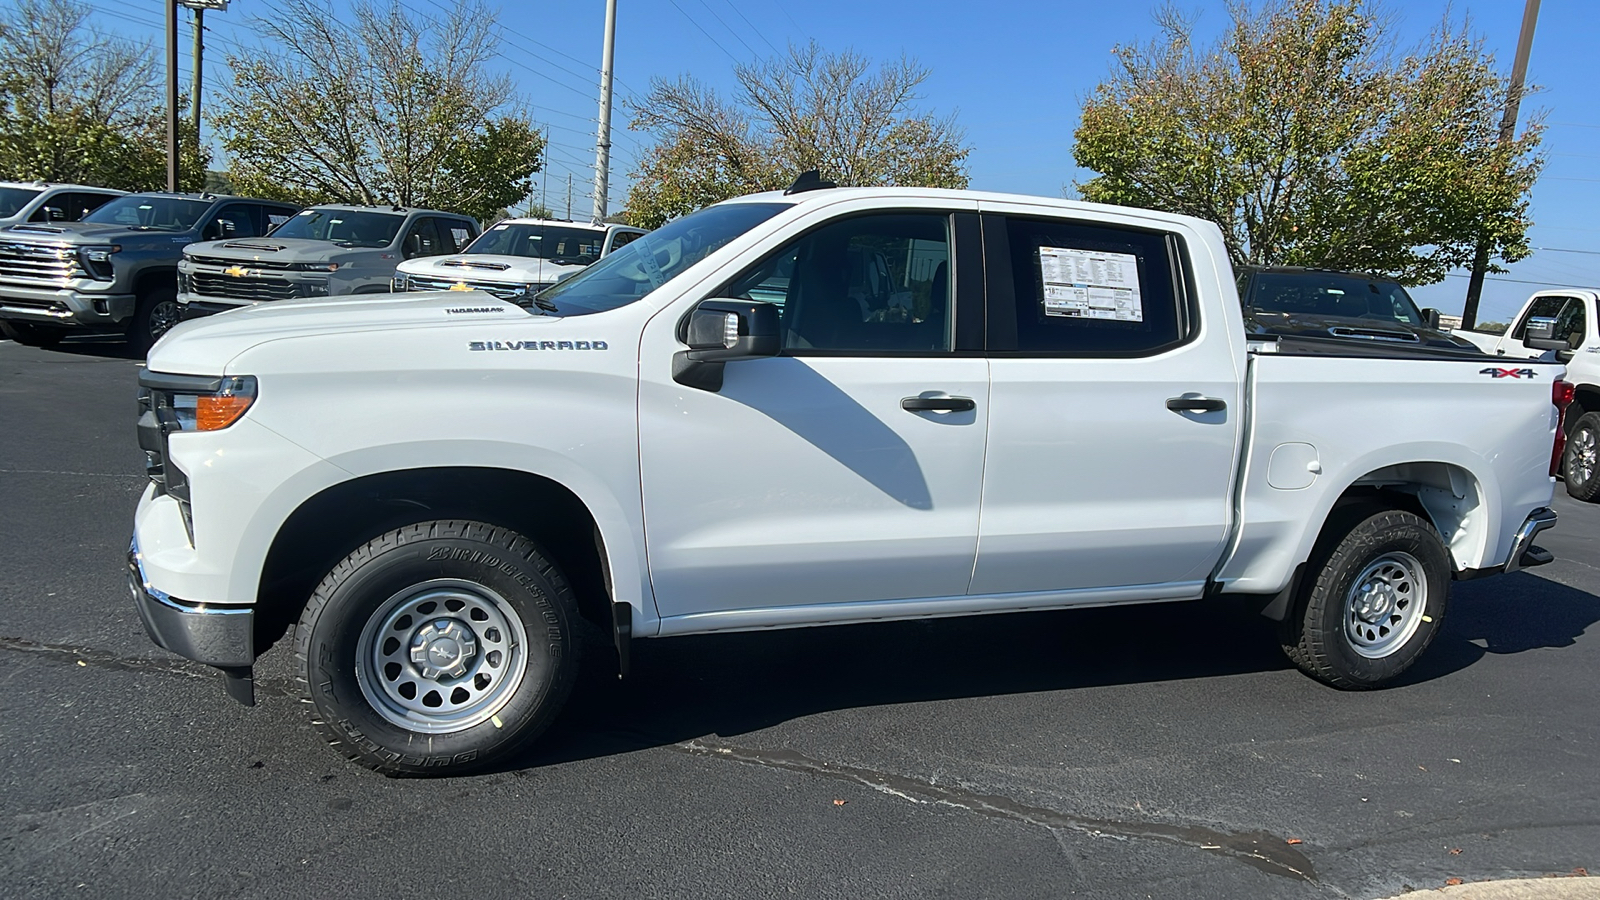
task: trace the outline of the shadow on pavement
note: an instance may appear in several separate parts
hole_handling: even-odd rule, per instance
[[[823,711],[915,702],[1224,676],[1290,668],[1277,643],[1275,624],[1259,616],[1260,601],[1224,598],[1186,603],[990,616],[635,641],[633,675],[620,683],[606,654],[594,654],[562,717],[532,749],[497,768],[506,770],[609,755],[676,743],[707,735],[734,736]],[[1420,684],[1467,668],[1487,654],[1569,646],[1600,618],[1600,598],[1527,573],[1454,586],[1449,618],[1441,635],[1400,684]]]
[[[113,359],[120,359],[144,361],[145,355],[136,351],[128,341],[118,335],[86,335],[67,338],[54,347],[47,349],[43,352],[56,352],[78,356],[88,356]]]

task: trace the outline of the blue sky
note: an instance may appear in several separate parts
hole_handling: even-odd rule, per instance
[[[826,49],[851,48],[877,59],[911,56],[933,71],[922,92],[927,108],[956,114],[973,147],[970,166],[973,188],[1056,196],[1083,174],[1072,165],[1071,146],[1081,101],[1107,73],[1112,46],[1152,38],[1157,0],[978,3],[931,0],[916,5],[855,0],[619,0],[616,58],[617,88],[611,210],[621,209],[641,136],[628,133],[626,99],[647,91],[652,78],[691,74],[716,87],[731,84],[733,64],[815,37]],[[1600,285],[1600,79],[1595,75],[1594,48],[1600,45],[1600,20],[1593,0],[1544,0],[1528,76],[1542,91],[1523,104],[1524,124],[1530,111],[1544,110],[1548,164],[1533,194],[1532,256],[1486,284],[1481,319],[1506,319],[1530,292],[1549,286]],[[498,0],[504,37],[498,62],[515,80],[553,140],[544,202],[559,213],[565,210],[567,177],[573,178],[573,217],[589,215],[598,75],[604,16],[604,0],[571,0],[558,4]],[[1421,39],[1448,12],[1469,17],[1504,67],[1509,70],[1523,7],[1523,0],[1411,0],[1387,4],[1396,32],[1407,44]],[[228,13],[207,15],[210,46],[205,75],[214,84],[226,75],[221,59],[229,42],[252,41],[251,16],[271,16],[271,0],[233,0]],[[163,0],[94,0],[99,24],[132,37],[159,41]],[[1467,280],[1462,276],[1412,290],[1419,303],[1458,313]],[[1223,0],[1189,0],[1178,7],[1199,14],[1201,30],[1215,31],[1226,22]],[[412,9],[435,13],[446,0],[402,0]],[[187,83],[187,22],[179,33],[184,57],[179,69]]]

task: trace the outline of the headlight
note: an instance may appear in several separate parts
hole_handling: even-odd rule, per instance
[[[177,427],[173,430],[186,432],[195,431],[213,431],[227,428],[241,417],[253,403],[257,393],[257,380],[252,376],[225,377],[214,391],[198,392],[173,391],[169,396]]]
[[[117,244],[79,247],[78,254],[79,263],[91,279],[113,281],[113,270],[111,260],[112,255],[119,252],[122,248]]]
[[[340,268],[340,264],[336,262],[330,262],[328,263],[294,263],[289,265],[289,270],[296,271],[321,272],[331,272],[336,271]]]

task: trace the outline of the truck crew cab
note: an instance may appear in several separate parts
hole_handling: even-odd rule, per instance
[[[1533,538],[1554,523],[1550,461],[1564,391],[1560,364],[1528,360],[1515,377],[1492,377],[1482,355],[1347,341],[1347,351],[1302,352],[1293,339],[1247,340],[1227,251],[1216,225],[1186,216],[1041,198],[948,190],[822,187],[812,173],[790,189],[720,203],[648,234],[522,305],[481,293],[419,294],[277,303],[177,326],[149,356],[138,431],[152,477],[136,513],[129,563],[131,593],[158,644],[222,669],[235,696],[248,700],[253,661],[292,624],[302,691],[315,726],[342,755],[387,774],[456,773],[501,758],[545,729],[569,695],[584,621],[609,631],[625,670],[632,640],[676,635],[1249,595],[1282,624],[1283,649],[1308,675],[1345,690],[1382,687],[1408,668],[1442,627],[1450,582],[1549,562]]]

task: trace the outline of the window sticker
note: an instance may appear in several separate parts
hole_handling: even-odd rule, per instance
[[[1144,322],[1136,256],[1129,254],[1040,246],[1038,253],[1044,292],[1042,303],[1045,315],[1051,317],[1106,319],[1118,321]]]

